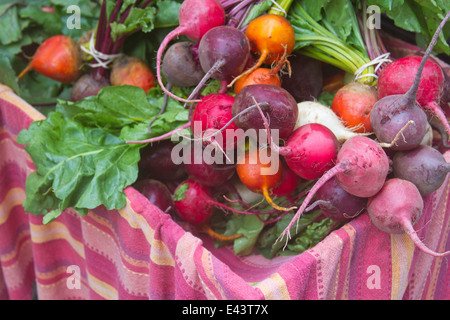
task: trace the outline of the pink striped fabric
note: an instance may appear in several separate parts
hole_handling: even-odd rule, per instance
[[[69,210],[52,223],[43,226],[41,218],[25,213],[21,204],[25,197],[25,179],[35,169],[28,155],[16,141],[17,134],[34,120],[43,119],[41,115],[6,88],[0,86],[0,299],[30,299],[35,282],[39,299],[225,299],[229,300],[248,299],[287,300],[293,299],[450,299],[450,278],[447,258],[432,258],[415,249],[411,241],[404,235],[387,235],[372,225],[366,212],[333,233],[313,248],[302,254],[268,260],[259,255],[235,256],[229,247],[216,249],[210,240],[187,231],[158,209],[131,187],[125,190],[128,199],[127,206],[120,210],[109,211],[101,207],[93,210],[84,218]],[[448,198],[450,185],[447,180],[438,191],[426,197],[424,214],[415,227],[428,246],[439,251],[450,250],[449,237],[450,208]],[[450,162],[450,152],[446,156]]]

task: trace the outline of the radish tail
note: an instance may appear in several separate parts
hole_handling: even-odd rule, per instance
[[[294,206],[294,207],[287,208],[279,206],[272,200],[269,194],[267,187],[265,187],[262,189],[263,195],[264,197],[269,204],[275,209],[281,211],[290,211],[296,209],[298,208]]]
[[[18,75],[17,79],[19,80],[27,73],[31,70],[32,70],[32,66],[30,62],[23,71]]]
[[[441,123],[447,135],[443,136],[442,135],[442,140],[445,141],[445,146],[449,145],[448,144],[448,138],[450,135],[450,126],[448,121],[444,113],[440,107],[434,102],[429,102],[429,103],[422,107],[425,111],[429,111],[433,114],[432,115],[436,116]]]
[[[266,50],[267,51],[263,51],[258,60],[256,64],[242,73],[231,81],[231,82],[228,86],[228,87],[232,87],[237,80],[244,76],[248,75],[262,65],[266,59],[268,55],[268,51]]]
[[[305,210],[309,204],[316,192],[329,180],[336,175],[343,172],[347,169],[347,165],[343,164],[339,164],[341,165],[337,165],[323,174],[321,178],[319,179],[311,189],[297,212],[289,224],[281,234],[276,241],[277,242],[282,239],[286,235],[287,237],[286,242],[286,246],[290,238],[290,229],[293,227],[294,223],[298,221]]]
[[[187,28],[183,26],[179,26],[173,30],[167,34],[167,35],[161,43],[157,52],[156,71],[157,76],[157,80],[162,90],[169,96],[179,101],[187,103],[192,102],[188,99],[184,99],[177,96],[166,89],[162,81],[161,74],[161,68],[162,58],[164,50],[167,46],[171,40],[172,40],[176,37],[184,33],[186,29]]]
[[[435,257],[442,257],[446,256],[450,254],[450,251],[448,251],[441,253],[436,252],[427,247],[419,238],[410,221],[407,220],[402,223],[406,233],[420,250],[425,253]]]
[[[226,236],[218,233],[213,230],[210,226],[206,225],[202,225],[201,228],[201,232],[203,232],[207,234],[213,238],[214,239],[222,241],[231,241],[239,238],[242,237],[242,234],[237,234],[229,236]]]
[[[416,95],[418,90],[423,69],[427,60],[431,53],[434,47],[437,42],[439,35],[450,16],[450,11],[449,11],[439,25],[425,53],[419,66],[412,86],[405,95],[412,105],[416,100]]]

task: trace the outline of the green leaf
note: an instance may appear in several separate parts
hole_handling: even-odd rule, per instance
[[[187,183],[185,183],[178,187],[174,194],[173,199],[175,201],[180,201],[186,198],[186,195],[185,195],[189,187],[189,184]]]
[[[45,221],[50,221],[61,212],[70,207],[81,213],[85,213],[90,209],[103,205],[108,209],[119,209],[126,205],[126,197],[123,190],[137,180],[138,168],[137,164],[140,158],[139,149],[145,145],[129,145],[115,136],[99,128],[87,128],[72,120],[64,118],[62,114],[57,112],[51,112],[46,120],[33,122],[28,129],[21,131],[18,137],[18,143],[25,144],[25,149],[30,155],[37,170],[27,178],[26,189],[27,197],[24,203],[25,210],[36,215],[49,214]]]
[[[19,88],[15,71],[13,69],[9,60],[4,54],[0,53],[0,82],[9,87],[17,94],[19,94]]]
[[[4,5],[0,6],[0,31],[1,29],[0,36],[0,44],[5,45],[13,43],[20,40],[22,36],[22,30],[18,14],[18,10],[16,6],[10,7],[9,3]]]

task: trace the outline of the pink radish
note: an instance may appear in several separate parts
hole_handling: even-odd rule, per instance
[[[225,12],[223,6],[216,0],[186,0],[180,5],[179,16],[179,26],[170,32],[161,43],[157,53],[156,69],[158,83],[166,94],[173,98],[183,102],[189,102],[188,100],[178,97],[166,89],[162,81],[161,74],[161,64],[163,52],[171,40],[180,35],[184,35],[189,39],[195,42],[199,42],[200,40],[207,31],[217,26],[225,25]]]
[[[373,196],[382,188],[389,170],[389,160],[386,154],[379,144],[373,140],[364,136],[355,136],[344,142],[337,156],[337,161],[335,166],[324,174],[315,184],[310,191],[292,220],[280,236],[280,238],[290,234],[290,230],[294,224],[305,210],[315,194],[326,182],[335,176],[342,188],[350,194],[359,197],[365,198]]]
[[[379,193],[369,199],[367,210],[373,224],[382,231],[392,234],[399,234],[406,233],[420,250],[435,257],[441,257],[449,255],[450,251],[438,253],[427,247],[419,238],[413,226],[421,216],[424,206],[422,197],[419,191],[415,185],[409,181],[397,178],[394,178],[387,181]]]
[[[401,108],[416,106],[424,109],[437,117],[446,128],[447,133],[450,133],[450,126],[446,117],[439,105],[441,99],[441,95],[444,90],[444,74],[440,66],[433,61],[427,59],[430,54],[444,25],[450,16],[450,11],[443,20],[437,30],[427,49],[423,58],[416,56],[402,58],[395,61],[386,66],[381,73],[377,85],[378,94],[380,99],[378,103],[380,105],[396,104]],[[416,123],[417,126],[409,126],[408,131],[421,128],[424,126],[420,123]],[[387,119],[389,115],[385,115],[382,119]],[[412,77],[413,73],[416,75],[414,79]],[[408,136],[404,139],[408,142]],[[377,128],[374,128],[375,133]],[[417,139],[418,134],[415,134]]]

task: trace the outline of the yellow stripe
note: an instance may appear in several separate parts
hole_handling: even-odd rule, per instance
[[[88,272],[87,275],[88,275],[88,279],[89,287],[102,297],[107,300],[118,300],[118,291],[112,286],[103,281],[100,280]]]
[[[67,228],[64,224],[58,221],[53,221],[46,225],[42,225],[30,224],[31,234],[32,239],[34,243],[43,243],[48,242],[54,240],[62,239],[68,241],[73,249],[84,259],[85,257],[84,247],[83,243],[73,238]]]
[[[285,280],[277,273],[275,273],[261,282],[256,285],[262,292],[266,300],[291,300],[286,284]]]
[[[2,203],[0,203],[0,225],[5,223],[8,219],[11,211],[15,206],[22,205],[22,204],[26,197],[25,191],[23,189],[19,188],[11,188],[6,195]]]
[[[399,300],[403,297],[408,281],[408,276],[410,268],[412,261],[414,249],[415,248],[414,244],[407,234],[398,234],[394,235],[391,235],[391,251],[392,273],[391,298],[393,300]]]
[[[123,208],[118,211],[121,216],[126,220],[131,227],[137,229],[141,229],[148,242],[151,246],[150,255],[151,260],[158,265],[162,265],[175,266],[174,260],[165,244],[161,241],[154,238],[154,230],[149,226],[147,222],[143,216],[133,211],[131,208],[129,200],[127,198],[127,205]]]
[[[0,98],[13,104],[24,112],[31,118],[34,120],[38,120],[45,119],[45,116],[43,115],[30,105],[24,100],[19,97],[8,87],[4,85],[0,84]]]

